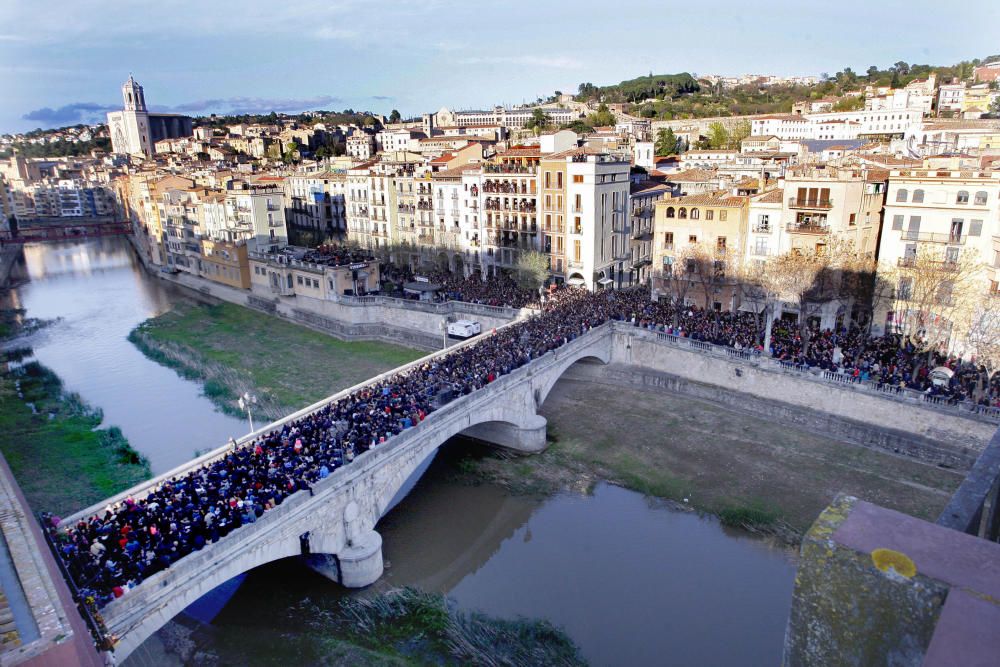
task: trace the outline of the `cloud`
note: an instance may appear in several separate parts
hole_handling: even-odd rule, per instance
[[[348,29],[334,28],[328,26],[324,26],[317,29],[312,32],[312,36],[318,39],[332,41],[346,41],[356,39],[359,35],[357,31]]]
[[[69,125],[84,122],[91,122],[97,119],[102,119],[106,112],[118,110],[117,106],[102,105],[93,103],[78,102],[55,108],[45,107],[27,112],[21,116],[23,120],[35,121],[51,125]]]
[[[375,96],[371,96],[371,99],[379,101],[390,101],[396,98],[392,97],[394,96],[378,95],[373,95]]]
[[[22,42],[27,41],[27,37],[21,35],[9,34],[0,34],[0,42]]]
[[[305,110],[322,108],[343,102],[342,98],[326,95],[307,98],[278,98],[238,96],[234,97],[197,100],[172,106],[154,105],[149,109],[153,112],[194,113],[213,112],[240,114],[266,112],[297,112]],[[45,107],[30,111],[22,115],[23,120],[38,122],[50,127],[104,121],[104,116],[107,112],[120,110],[122,105],[107,105],[85,102],[75,102],[57,108]]]
[[[519,56],[478,56],[459,59],[457,63],[465,65],[522,65],[526,66],[565,69],[578,69],[583,67],[583,62],[567,56],[545,56],[521,55]]]
[[[169,107],[162,107],[164,111],[187,113],[191,113],[211,111],[237,113],[251,113],[264,111],[289,112],[320,108],[331,104],[343,102],[342,98],[326,95],[307,98],[277,98],[238,96],[226,98],[213,98],[188,102]]]

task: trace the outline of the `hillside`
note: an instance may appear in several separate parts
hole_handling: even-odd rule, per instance
[[[983,59],[973,59],[946,66],[942,65],[910,64],[901,60],[883,69],[872,64],[862,74],[847,67],[833,74],[822,73],[817,85],[781,85],[761,86],[753,84],[728,87],[699,80],[687,73],[639,76],[613,85],[597,86],[590,82],[579,84],[577,101],[630,102],[636,105],[630,113],[653,119],[697,118],[766,113],[788,112],[796,102],[829,97],[840,97],[847,92],[863,90],[867,85],[900,88],[917,79],[925,78],[933,72],[940,82],[971,79],[973,68],[983,62],[994,60],[1000,56],[989,56]]]

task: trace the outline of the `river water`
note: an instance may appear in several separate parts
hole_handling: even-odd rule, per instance
[[[409,496],[380,522],[387,572],[374,589],[406,585],[447,594],[461,608],[511,618],[518,616],[545,618],[566,630],[587,660],[596,665],[778,665],[793,584],[794,566],[788,552],[740,532],[726,530],[713,519],[672,509],[634,492],[601,483],[590,495],[564,494],[546,498],[515,496],[492,484],[470,485],[454,480],[456,462],[469,454],[463,441],[447,445]],[[25,247],[28,281],[8,294],[7,303],[25,308],[30,317],[63,319],[33,335],[29,341],[40,361],[61,376],[68,388],[104,410],[106,425],[119,425],[135,449],[149,457],[155,474],[186,461],[197,450],[215,446],[247,430],[247,422],[219,413],[196,384],[145,358],[125,338],[140,321],[166,311],[184,295],[143,272],[124,239],[104,239],[70,244]],[[346,592],[290,558],[252,571],[212,625],[230,631],[252,633],[255,627],[269,627],[302,599],[336,599]]]

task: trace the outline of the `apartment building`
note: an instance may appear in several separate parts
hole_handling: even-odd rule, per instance
[[[245,241],[229,242],[202,238],[201,242],[200,277],[231,287],[239,289],[250,289],[251,285],[248,249]]]
[[[1000,172],[977,171],[910,170],[894,170],[889,173],[884,225],[879,246],[879,268],[891,276],[893,267],[912,265],[920,255],[929,255],[944,262],[943,268],[968,258],[982,266],[983,292],[997,292],[1000,243]],[[901,277],[900,284],[895,285],[897,297],[891,311],[877,321],[900,325],[904,319],[907,301],[912,285],[905,284],[907,277]],[[960,342],[961,331],[956,331],[955,343]]]
[[[482,225],[485,253],[483,257],[483,268],[487,276],[498,275],[502,270],[510,271],[516,268],[520,251],[541,251],[541,245],[537,214],[539,187],[538,176],[541,153],[538,147],[517,146],[497,155],[482,167]]]
[[[671,297],[677,285],[664,278],[665,274],[676,274],[678,262],[685,262],[684,272],[691,274],[684,296],[686,302],[720,310],[732,310],[738,307],[738,291],[733,283],[725,280],[712,280],[713,293],[706,295],[699,290],[704,284],[700,275],[706,271],[713,271],[723,278],[728,265],[746,252],[748,221],[749,197],[730,194],[725,191],[677,197],[666,197],[655,204],[653,239],[652,290],[654,299]],[[711,258],[713,264],[710,268],[693,257]]]
[[[632,183],[630,187],[629,216],[630,256],[628,277],[622,284],[627,286],[648,284],[653,260],[653,240],[655,209],[656,203],[671,194],[671,188],[667,184],[647,180]]]
[[[380,290],[379,262],[372,256],[355,261],[345,261],[339,258],[297,247],[286,247],[281,249],[249,252],[249,267],[250,289],[255,293],[266,295],[293,296],[299,298],[322,300],[334,300],[344,295],[362,295]]]
[[[779,252],[800,249],[823,251],[834,239],[851,244],[856,252],[864,256],[874,257],[877,250],[882,208],[885,196],[885,170],[876,170],[802,167],[792,170],[785,176],[782,217],[785,226],[784,233],[780,238]]]
[[[253,242],[253,247],[259,250],[284,247],[288,242],[288,234],[286,224],[283,185],[278,178],[278,182],[266,183],[259,181],[255,184],[245,184],[226,193],[226,204],[232,216],[227,227],[235,230],[237,237],[248,242]]]
[[[324,171],[307,174],[297,174],[288,176],[284,183],[287,208],[285,212],[289,232],[298,239],[299,244],[313,246],[330,239],[340,238],[346,231],[346,211],[345,194],[347,182],[347,174]]]

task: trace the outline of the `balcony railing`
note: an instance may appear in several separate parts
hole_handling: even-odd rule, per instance
[[[788,204],[789,208],[816,209],[828,209],[832,208],[832,201],[828,199],[799,198],[794,197],[788,199]]]
[[[967,237],[959,233],[936,233],[911,231],[907,230],[902,232],[902,240],[908,241],[938,243],[947,244],[961,245],[965,243]]]
[[[764,233],[768,234],[771,233],[772,227],[768,224],[755,224],[751,230],[755,233]]]
[[[831,231],[828,225],[824,225],[809,223],[798,224],[796,223],[789,223],[786,228],[788,232],[792,233],[813,234],[827,234]]]

